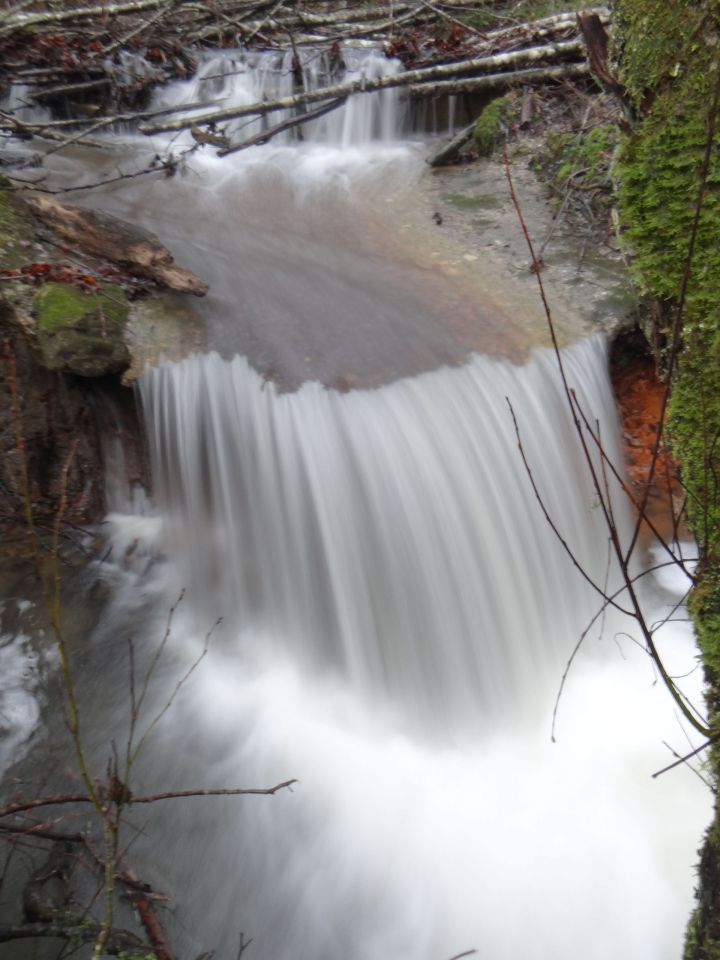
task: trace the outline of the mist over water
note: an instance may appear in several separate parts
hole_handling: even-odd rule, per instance
[[[445,282],[392,261],[388,249],[364,237],[360,210],[374,218],[377,194],[421,173],[417,146],[396,139],[403,111],[395,94],[358,97],[310,129],[303,144],[289,140],[220,161],[202,154],[186,180],[137,186],[116,204],[154,224],[178,256],[212,282],[205,313],[214,350],[148,369],[138,387],[149,442],[154,487],[152,501],[126,499],[115,487],[107,527],[111,554],[101,565],[115,595],[93,639],[88,710],[122,734],[128,699],[118,684],[118,624],[135,637],[139,662],[152,656],[178,593],[186,588],[147,710],[152,717],[199,655],[212,624],[222,616],[209,648],[139,759],[135,790],[271,785],[296,777],[299,783],[276,796],[177,801],[152,806],[131,851],[139,874],[174,897],[167,914],[172,941],[187,958],[208,950],[235,960],[241,930],[258,960],[442,960],[475,947],[483,960],[678,960],[691,903],[695,852],[710,805],[706,787],[685,768],[653,781],[651,774],[671,760],[663,739],[682,751],[689,741],[645,654],[631,641],[632,624],[608,613],[589,634],[560,702],[556,744],[549,740],[553,706],[567,658],[600,602],[561,549],[536,502],[518,450],[508,400],[516,414],[526,455],[545,504],[588,573],[612,590],[618,575],[608,561],[607,536],[568,415],[553,354],[541,350],[523,365],[471,352],[471,341],[440,335],[453,324],[451,302],[425,294]],[[253,102],[291,89],[287,63],[228,53],[204,65],[201,79],[169,87],[161,102]],[[604,340],[595,336],[565,350],[569,381],[616,462],[621,462]],[[701,702],[692,631],[675,621],[657,635],[672,674],[690,674],[683,687]],[[680,576],[646,579],[646,602],[659,621],[687,590]],[[396,69],[380,57],[357,53],[347,65],[352,72]],[[621,535],[628,539],[632,520],[617,490],[614,502]],[[359,370],[359,389],[332,388],[346,370]],[[322,83],[330,65],[318,60],[307,82]],[[108,736],[104,727],[96,752],[105,757]]]

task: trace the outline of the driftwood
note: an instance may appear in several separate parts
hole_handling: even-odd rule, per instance
[[[98,210],[92,211],[62,203],[51,196],[33,197],[29,203],[35,215],[54,230],[59,236],[92,255],[117,264],[134,274],[151,279],[160,284],[176,291],[202,296],[208,292],[208,285],[190,271],[175,264],[171,254],[152,233],[138,228]]]
[[[470,124],[464,128],[430,158],[427,161],[430,166],[435,168],[447,165],[454,161],[463,147],[472,139],[475,127],[477,121],[475,120]]]
[[[626,99],[627,93],[623,85],[610,70],[608,65],[609,39],[602,20],[594,13],[582,13],[577,16],[578,25],[587,49],[587,54],[591,70],[601,86],[619,98],[623,103]]]
[[[409,87],[409,94],[418,97],[438,97],[444,95],[508,89],[519,84],[542,83],[550,83],[565,79],[574,79],[590,75],[590,69],[586,63],[570,63],[568,64],[494,74],[487,76],[463,78],[456,80],[440,81],[435,83],[415,84]]]
[[[94,7],[72,8],[56,11],[48,11],[37,13],[10,13],[5,25],[0,28],[0,35],[10,33],[16,30],[34,26],[49,24],[55,25],[64,22],[69,22],[135,13],[160,7],[170,7],[174,5],[174,0],[131,0],[131,2],[112,4],[104,4]]]

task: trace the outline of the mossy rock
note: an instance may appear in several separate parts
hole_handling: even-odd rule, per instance
[[[33,219],[24,201],[14,192],[8,180],[4,177],[0,177],[0,269],[7,270],[17,269],[28,261],[27,249],[35,238],[35,228]]]
[[[129,313],[129,305],[122,289],[114,285],[103,285],[100,292],[88,294],[71,285],[62,283],[48,283],[38,289],[34,297],[33,308],[36,325],[36,338],[41,364],[49,369],[90,377],[98,377],[119,372],[128,366],[130,358],[124,339],[124,333]]]
[[[507,96],[495,99],[486,106],[475,124],[473,135],[474,141],[480,156],[488,157],[492,155],[502,129],[506,111],[509,101]]]

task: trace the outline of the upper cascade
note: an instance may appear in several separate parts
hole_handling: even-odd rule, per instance
[[[224,109],[278,99],[354,81],[369,80],[398,73],[402,69],[399,61],[387,58],[379,49],[344,48],[342,53],[305,47],[295,51],[291,49],[276,52],[236,50],[215,52],[206,59],[192,80],[172,84],[158,94],[156,104],[164,106],[182,106],[196,103],[204,113],[212,106]],[[403,125],[404,111],[398,91],[391,89],[350,98],[334,111],[273,137],[275,143],[318,142],[344,147],[396,140]],[[248,139],[281,122],[309,111],[312,107],[302,105],[253,119],[245,118],[229,122],[224,133],[233,141]]]

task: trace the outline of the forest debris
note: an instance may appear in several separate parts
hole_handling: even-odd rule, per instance
[[[63,203],[51,196],[33,197],[28,201],[33,213],[64,239],[96,257],[116,263],[134,274],[149,278],[161,285],[180,292],[203,296],[208,292],[208,285],[191,271],[176,264],[170,252],[154,234],[127,223],[100,210],[91,211]]]
[[[131,2],[111,4],[104,3],[100,6],[71,8],[33,13],[20,12],[15,14],[11,12],[5,25],[0,28],[0,35],[11,33],[15,30],[47,24],[57,24],[62,22],[107,17],[138,12],[163,6],[172,6],[175,0],[129,0]]]
[[[520,129],[526,129],[530,124],[532,120],[534,107],[534,97],[531,87],[527,86],[523,88],[521,110],[519,125]]]
[[[38,922],[18,925],[0,926],[0,944],[22,939],[46,938],[63,940],[75,946],[79,943],[91,944],[96,940],[101,926],[83,917],[70,917],[60,921],[45,923]],[[103,952],[112,956],[146,955],[148,951],[147,944],[128,930],[114,928]]]

